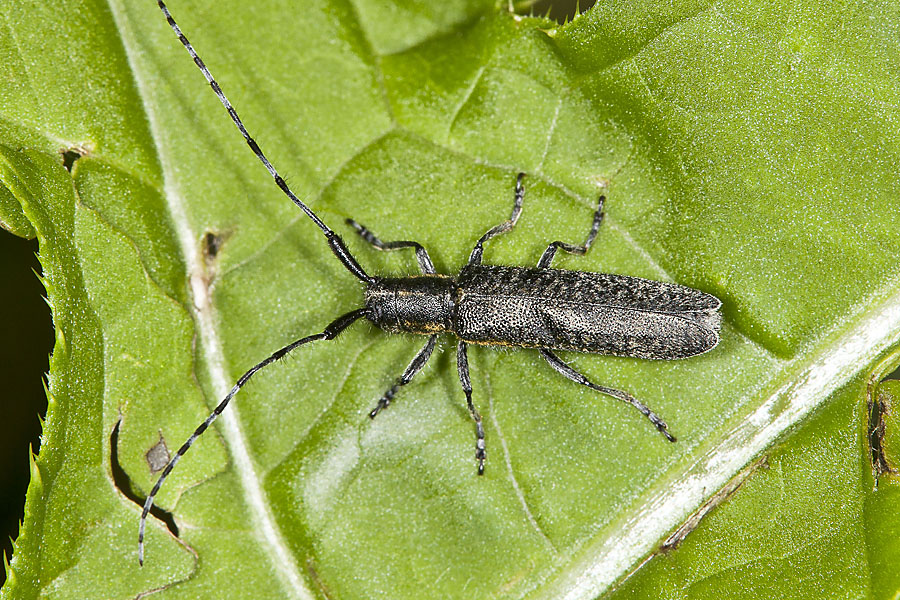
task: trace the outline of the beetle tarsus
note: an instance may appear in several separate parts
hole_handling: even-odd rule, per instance
[[[376,406],[369,413],[369,418],[374,419],[382,409],[387,408],[390,404],[390,400],[386,397],[382,397],[378,402]]]

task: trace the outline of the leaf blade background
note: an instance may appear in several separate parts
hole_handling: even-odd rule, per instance
[[[520,595],[565,579],[574,562],[614,535],[622,519],[711,446],[782,383],[854,324],[870,303],[891,302],[896,249],[896,181],[851,164],[849,180],[866,183],[860,200],[832,211],[835,184],[818,176],[835,171],[836,153],[811,142],[797,151],[812,165],[805,173],[780,172],[767,187],[752,178],[791,155],[789,128],[766,130],[765,111],[784,81],[770,77],[757,104],[737,86],[786,58],[763,39],[761,67],[740,53],[740,29],[724,29],[735,7],[699,5],[685,15],[671,15],[650,4],[651,36],[614,38],[612,57],[577,51],[610,24],[599,9],[554,35],[550,23],[449,11],[434,17],[431,36],[370,25],[365,4],[322,3],[290,22],[282,13],[175,6],[177,17],[234,101],[270,154],[291,159],[292,182],[332,224],[351,214],[385,237],[420,239],[446,270],[457,270],[474,238],[508,213],[512,178],[520,167],[532,173],[526,215],[516,233],[491,246],[489,261],[532,263],[548,240],[577,237],[604,182],[610,182],[609,219],[596,248],[585,260],[562,259],[561,266],[676,279],[723,295],[730,324],[716,353],[684,363],[661,364],[571,356],[593,379],[632,391],[666,415],[683,440],[675,449],[648,435],[639,456],[627,456],[646,424],[627,411],[562,383],[526,353],[473,352],[474,382],[489,411],[493,478],[471,486],[471,430],[458,401],[453,365],[442,357],[409,388],[387,418],[369,425],[363,414],[421,342],[383,338],[363,327],[342,337],[340,350],[324,347],[301,352],[295,364],[254,383],[240,398],[238,421],[276,519],[304,577],[340,596],[371,595],[394,589]],[[124,48],[112,48],[119,70],[134,74],[117,101],[82,111],[114,122],[72,132],[71,123],[4,123],[4,131],[16,144],[55,153],[59,141],[94,140],[95,152],[76,163],[74,236],[87,281],[85,296],[103,324],[104,405],[101,430],[108,433],[123,407],[120,460],[139,488],[152,482],[141,455],[162,435],[175,447],[221,393],[215,378],[231,379],[269,352],[352,306],[359,294],[323,248],[310,243],[309,226],[278,196],[231,129],[213,124],[222,112],[151,5],[98,7],[98,23],[118,22]],[[192,451],[193,468],[180,472],[160,500],[189,525],[184,535],[196,552],[208,557],[185,585],[166,589],[174,596],[222,586],[209,564],[227,565],[251,582],[253,593],[280,588],[266,575],[227,555],[229,545],[258,550],[258,564],[273,564],[256,538],[225,450],[236,443],[228,432]],[[400,545],[394,555],[378,556],[379,531],[400,532],[411,522],[419,547],[435,546],[408,564],[417,577],[382,566],[408,562],[412,551]],[[331,77],[318,79],[308,66],[317,44],[303,40],[273,54],[271,39],[289,39],[297,27],[320,32]],[[849,135],[847,144],[876,152],[875,173],[885,174],[897,147],[889,145],[890,115],[882,111],[868,128],[886,139],[873,146]],[[193,264],[212,281],[212,312],[198,318],[180,271]],[[816,109],[792,112],[791,97],[779,105],[815,133],[819,113],[837,134],[833,93]],[[373,270],[410,271],[408,257],[376,257],[352,239],[349,243]],[[144,346],[151,335],[134,333],[127,313],[138,308],[148,327],[164,327],[165,349]],[[207,230],[223,236],[223,250],[212,267],[198,259]],[[455,51],[481,60],[434,69],[421,85],[414,74]],[[94,565],[87,561],[65,570],[57,586],[75,591]],[[466,590],[472,571],[511,557],[515,559]],[[828,258],[847,255],[864,264],[843,290],[847,268]],[[176,393],[153,389],[140,374],[158,367],[161,388],[171,376]],[[123,129],[112,104],[136,123],[116,140],[102,137]],[[188,574],[184,555],[178,575],[153,573],[159,586]],[[812,282],[811,290],[791,295],[800,276]],[[136,198],[143,211],[130,215],[122,198]],[[748,150],[735,143],[748,131],[757,134]],[[370,578],[346,578],[363,561]],[[808,99],[814,85],[800,80],[798,97]],[[79,95],[79,80],[53,93]],[[82,37],[116,41],[85,26]],[[800,182],[802,201],[792,202],[787,191]],[[434,214],[462,216],[434,227]],[[57,114],[36,101],[34,115]],[[459,557],[445,577],[445,555]],[[123,566],[131,543],[122,531]],[[137,399],[170,397],[163,406]],[[692,53],[713,37],[712,51]],[[203,334],[202,317],[218,339]],[[510,400],[524,385],[530,396]],[[119,512],[134,508],[119,496]],[[218,65],[205,47],[221,52]],[[311,364],[325,375],[309,378]],[[828,241],[815,253],[810,241]],[[767,191],[770,204],[753,202]],[[115,286],[127,280],[129,296]]]

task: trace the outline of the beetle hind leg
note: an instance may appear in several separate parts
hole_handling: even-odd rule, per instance
[[[478,475],[483,475],[484,471],[484,464],[486,457],[486,449],[484,429],[481,416],[475,407],[472,400],[472,389],[469,375],[469,371],[467,357],[467,344],[460,339],[458,345],[457,352],[458,372],[461,384],[466,397],[468,409],[476,425],[476,450],[475,455],[477,463]]]
[[[603,210],[603,206],[605,199],[605,195],[600,195],[598,202],[598,206],[593,217],[591,228],[583,245],[575,245],[560,241],[551,242],[543,254],[537,265],[539,269],[549,268],[558,249],[562,249],[569,253],[577,255],[584,255],[589,249],[593,243],[596,237],[604,215]]]
[[[629,394],[623,391],[594,384],[583,375],[565,363],[549,350],[543,349],[539,351],[544,359],[557,371],[569,379],[583,385],[632,405],[651,421],[656,428],[671,442],[675,442],[676,438],[668,431],[668,427],[664,420],[644,404]]]

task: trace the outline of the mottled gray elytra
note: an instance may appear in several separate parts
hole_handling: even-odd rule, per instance
[[[174,20],[163,1],[156,0],[167,21],[196,63],[257,158],[262,162],[281,190],[323,231],[330,249],[348,271],[366,284],[364,307],[338,317],[321,332],[298,340],[282,348],[246,372],[168,463],[144,503],[139,530],[139,561],[143,564],[143,541],[147,515],[164,480],[194,442],[222,412],[233,397],[256,372],[308,342],[332,339],[362,316],[387,332],[406,332],[430,336],[426,344],[368,415],[373,418],[390,404],[398,389],[410,382],[431,357],[439,333],[452,333],[458,338],[457,353],[458,374],[476,430],[475,455],[478,475],[484,474],[485,442],[481,416],[473,404],[467,357],[468,343],[536,348],[555,371],[580,384],[630,404],[646,416],[669,441],[675,441],[664,421],[644,404],[624,391],[596,385],[557,357],[551,350],[564,350],[653,359],[679,359],[704,353],[718,344],[721,301],[714,296],[685,286],[619,275],[552,269],[551,264],[558,249],[583,256],[596,238],[602,219],[604,196],[600,196],[589,232],[583,245],[551,242],[534,268],[482,265],[483,242],[513,229],[521,213],[524,195],[523,172],[517,175],[513,210],[508,220],[488,230],[476,243],[467,263],[456,277],[436,273],[425,247],[414,241],[383,242],[359,222],[346,220],[362,238],[381,251],[413,247],[422,276],[398,278],[369,276],[335,233],[293,193],[252,138],[214,78]]]

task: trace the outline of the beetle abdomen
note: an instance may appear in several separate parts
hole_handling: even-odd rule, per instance
[[[492,345],[509,345],[578,351],[654,359],[684,358],[705,352],[717,344],[721,315],[717,312],[721,302],[715,297],[684,286],[625,276],[553,269],[531,269],[487,265],[464,268],[460,276],[455,329],[460,338],[468,342]]]

